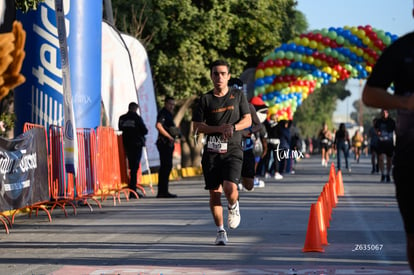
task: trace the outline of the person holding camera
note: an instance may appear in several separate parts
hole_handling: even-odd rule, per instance
[[[158,189],[157,198],[176,198],[178,195],[169,193],[169,176],[171,172],[173,165],[173,155],[175,139],[180,136],[179,130],[176,126],[173,120],[173,114],[175,105],[175,101],[173,97],[166,96],[164,106],[160,111],[157,116],[156,128],[159,133],[158,138],[156,144],[159,152],[160,164],[158,180]]]

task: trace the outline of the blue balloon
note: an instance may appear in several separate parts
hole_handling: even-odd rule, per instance
[[[256,79],[255,83],[255,87],[259,87],[264,86],[265,82],[264,82],[263,78],[259,78],[257,79]]]
[[[269,76],[267,76],[264,78],[264,82],[267,84],[272,84],[273,80],[273,77]]]

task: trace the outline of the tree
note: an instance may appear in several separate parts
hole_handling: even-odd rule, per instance
[[[225,1],[213,0],[206,1],[196,0],[149,0],[145,1],[123,0],[113,0],[116,27],[123,32],[133,35],[141,41],[147,50],[152,70],[157,98],[159,104],[166,95],[175,97],[179,106],[191,106],[190,100],[212,88],[211,81],[209,77],[209,64],[214,60],[220,58],[228,60],[232,66],[231,73],[235,76],[239,76],[247,67],[255,67],[266,54],[282,43],[286,42],[296,36],[301,28],[295,25],[298,12],[295,8],[296,2],[292,0]],[[176,117],[181,117],[182,121],[177,121],[184,135],[182,142],[183,148],[190,148],[188,157],[183,151],[183,167],[199,165],[199,152],[193,150],[195,145],[190,121],[191,115],[191,108],[185,107],[179,109]],[[137,25],[127,23],[135,21],[144,25],[137,34]]]
[[[332,83],[325,85],[320,88],[315,90],[315,92],[308,97],[298,109],[294,116],[297,126],[301,131],[303,137],[315,137],[321,128],[322,124],[326,122],[332,129],[332,115],[336,108],[336,99],[343,99],[350,95],[350,91],[345,89],[346,81],[337,81],[336,83]]]
[[[27,12],[31,10],[36,10],[40,2],[42,2],[45,0],[14,0],[16,8],[22,11],[23,12]]]

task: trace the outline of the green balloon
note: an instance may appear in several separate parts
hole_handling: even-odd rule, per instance
[[[293,73],[293,69],[289,67],[285,69],[286,75],[292,75]]]
[[[391,44],[391,38],[389,36],[385,36],[383,40],[383,43],[388,46]]]
[[[276,58],[279,59],[283,59],[285,57],[285,53],[282,51],[278,51],[276,54]]]
[[[337,36],[336,38],[336,42],[341,45],[344,44],[345,40],[343,36]]]
[[[286,52],[286,55],[285,55],[287,59],[291,60],[294,59],[294,54],[290,51]]]
[[[294,60],[297,61],[302,61],[302,55],[300,54],[294,54]]]
[[[333,40],[335,40],[337,37],[337,33],[334,31],[329,31],[328,33],[328,37]]]

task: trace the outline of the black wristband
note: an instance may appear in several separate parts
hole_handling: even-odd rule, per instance
[[[233,129],[234,133],[236,130],[236,126],[237,125],[233,124]]]

